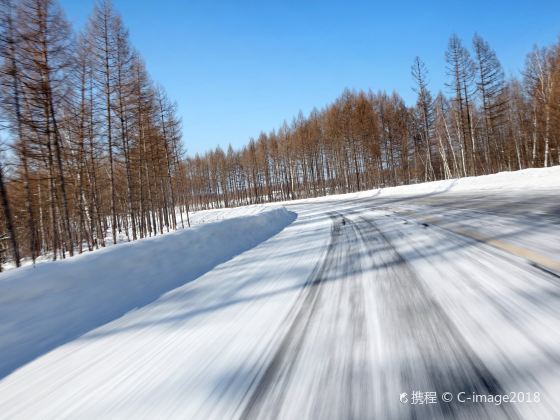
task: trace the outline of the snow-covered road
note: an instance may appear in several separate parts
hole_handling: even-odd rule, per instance
[[[273,237],[152,302],[59,347],[26,364],[0,381],[0,418],[11,419],[357,419],[446,418],[473,419],[560,419],[560,204],[558,188],[524,191],[492,189],[473,191],[439,191],[384,195],[375,192],[285,204],[298,218]],[[474,395],[513,395],[533,402],[486,403],[464,400]]]

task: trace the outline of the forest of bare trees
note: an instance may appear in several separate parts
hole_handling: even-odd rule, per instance
[[[4,256],[19,266],[22,257],[34,260],[40,255],[50,255],[54,259],[124,240],[146,237],[185,225],[187,221],[178,218],[176,208],[186,206],[186,187],[181,145],[181,128],[175,107],[163,90],[151,81],[139,53],[131,46],[126,28],[109,1],[98,2],[83,33],[73,33],[60,8],[54,0],[2,0],[0,13],[1,25],[0,53],[1,69],[2,154],[0,161],[0,191],[2,203],[2,241]]]
[[[332,105],[298,117],[267,134],[263,133],[240,150],[218,148],[203,155],[185,158],[176,107],[161,87],[151,81],[141,57],[131,44],[123,22],[108,0],[97,3],[83,32],[74,33],[55,0],[0,0],[0,98],[2,150],[0,156],[0,242],[3,260],[19,266],[23,258],[32,260],[45,255],[57,259],[123,241],[138,239],[189,225],[188,208],[203,209],[303,198],[389,186],[535,167],[545,167],[560,164],[560,43],[529,52],[521,79],[507,79],[495,53],[486,41],[476,34],[469,49],[458,36],[451,36],[445,56],[448,81],[434,97],[427,67],[419,57],[414,59],[410,70],[418,102],[409,107],[397,93],[345,91]]]
[[[506,77],[497,56],[488,43],[478,35],[473,36],[471,48],[467,48],[457,36],[452,35],[445,53],[447,82],[434,97],[430,90],[428,68],[419,57],[414,59],[411,68],[417,99],[415,106],[407,106],[398,93],[345,91],[334,103],[319,111],[315,109],[306,117],[301,114],[289,124],[285,122],[279,129],[252,139],[240,150],[218,148],[203,155],[186,158],[187,184],[193,207],[197,209],[296,199],[436,180],[555,165],[560,164],[560,43],[544,48],[536,48],[528,54],[521,80]]]

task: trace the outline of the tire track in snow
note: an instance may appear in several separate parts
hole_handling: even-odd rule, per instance
[[[525,260],[535,267],[556,278],[560,278],[560,261],[529,249],[504,240],[496,239],[491,236],[469,229],[460,226],[456,227],[449,226],[449,221],[432,215],[414,216],[407,212],[394,212],[396,215],[409,217],[424,224],[428,223],[442,229],[457,235],[465,237],[480,243],[488,245],[505,252]]]
[[[328,419],[333,418],[365,418],[371,410],[371,377],[367,364],[369,353],[365,303],[361,283],[350,278],[362,272],[358,258],[349,258],[359,244],[359,240],[352,222],[340,215],[332,214],[331,240],[324,258],[316,267],[306,283],[301,304],[296,306],[292,323],[249,398],[240,418],[245,419],[271,419],[287,417],[281,413],[293,402],[302,407],[301,417]],[[330,345],[322,351],[327,354],[322,372],[318,372],[312,383],[307,385],[314,394],[301,396],[308,401],[290,401],[289,397],[298,385],[298,370],[301,366],[303,349],[309,352],[315,344],[312,337],[317,337],[317,330],[329,338]],[[342,329],[350,342],[352,351],[337,355],[336,337],[341,331],[340,322],[346,323]],[[322,296],[326,285],[337,287],[338,295]],[[325,312],[335,312],[327,316],[333,317],[334,323],[324,322]]]
[[[279,346],[250,397],[240,417],[242,419],[261,418],[266,415],[263,411],[267,399],[271,399],[270,394],[274,393],[274,403],[277,407],[282,405],[285,393],[286,383],[294,366],[295,359],[301,348],[312,314],[315,309],[317,296],[320,292],[320,286],[324,275],[328,270],[339,241],[341,226],[336,223],[336,217],[331,215],[332,224],[330,242],[324,259],[319,262],[306,282],[304,286],[303,298],[301,304],[296,307],[297,312],[288,331]],[[268,416],[272,417],[273,413],[269,411]]]
[[[476,419],[515,419],[519,416],[512,406],[453,402],[416,406],[398,403],[399,392],[436,391],[440,397],[443,392],[494,395],[504,394],[504,390],[494,376],[468,345],[439,304],[435,302],[406,261],[374,221],[361,216],[356,222],[337,214],[332,216],[331,240],[324,258],[316,267],[306,283],[300,303],[294,307],[289,328],[248,399],[240,419],[265,419],[292,418],[295,412],[298,418],[323,419],[368,419],[377,416],[387,419],[436,419],[441,418]],[[371,344],[371,319],[376,317],[379,330],[377,350]],[[375,294],[375,307],[366,307],[364,296],[367,292]],[[304,371],[311,365],[317,365],[311,380]],[[328,355],[316,361],[313,356],[320,356],[319,350]],[[375,352],[381,351],[387,358],[379,357]],[[365,269],[368,278],[361,276]],[[382,360],[376,367],[375,360]]]
[[[383,267],[386,275],[380,275],[376,284],[379,316],[382,320],[383,336],[387,341],[386,345],[394,360],[399,361],[383,377],[393,378],[393,395],[386,395],[387,406],[398,408],[384,414],[385,418],[435,419],[440,418],[478,419],[515,419],[519,416],[511,405],[497,405],[478,403],[460,403],[454,398],[453,402],[424,405],[396,405],[392,403],[399,392],[436,391],[438,396],[445,392],[450,392],[455,396],[460,392],[465,392],[467,397],[474,393],[483,395],[502,395],[506,393],[495,377],[469,346],[442,308],[430,295],[420,280],[387,236],[372,219],[360,217],[371,228],[360,232],[364,241],[371,244],[378,243],[378,248],[370,247],[370,255],[375,265]]]

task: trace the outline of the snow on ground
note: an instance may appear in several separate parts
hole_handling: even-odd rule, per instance
[[[204,415],[216,409],[231,413],[230,401],[218,401],[211,396],[219,395],[227,390],[239,396],[249,385],[259,366],[253,364],[270,345],[306,279],[323,253],[329,238],[328,223],[308,221],[294,229],[284,230],[269,240],[221,265],[205,275],[162,296],[158,301],[132,312],[69,343],[19,369],[0,383],[0,418],[30,418],[41,412],[41,418],[169,418],[166,407],[173,399],[171,411],[180,418],[208,418]],[[33,401],[53,402],[44,410],[30,401],[27,409],[23,406],[27,392],[36,392]],[[44,374],[27,376],[24,370],[45,364],[45,357],[50,360]],[[72,403],[52,399],[63,394],[88,396]],[[23,383],[16,379],[23,388],[13,387],[7,382],[19,375],[24,375]],[[134,403],[117,409],[126,394],[134,399]],[[239,219],[232,219],[230,224],[216,223],[216,228],[233,228]],[[235,231],[227,234],[229,238],[251,233]],[[179,384],[187,377],[198,378],[196,382]],[[114,388],[111,383],[113,379],[127,386]],[[47,377],[56,382],[54,386],[44,385]],[[209,246],[220,247],[224,237]],[[150,279],[156,283],[160,277],[157,273]],[[108,363],[97,363],[107,357],[112,360]],[[252,226],[257,232],[267,226]],[[76,404],[81,407],[82,414],[76,413]],[[154,397],[161,404],[152,405]],[[293,241],[294,234],[302,240]],[[183,328],[186,321],[190,328]],[[151,383],[147,388],[144,381]]]
[[[436,358],[430,362],[420,362],[400,351],[401,357],[412,360],[412,364],[425,365],[436,371],[435,376],[443,375],[451,378],[444,387],[436,382],[419,388],[454,392],[455,397],[459,392],[485,394],[524,393],[524,398],[538,394],[541,403],[509,404],[500,407],[504,411],[473,412],[463,418],[505,418],[556,419],[560,413],[557,396],[560,391],[560,309],[560,285],[558,274],[542,270],[523,257],[456,233],[455,215],[446,219],[443,227],[431,223],[426,226],[415,218],[395,213],[395,202],[369,213],[375,217],[377,228],[384,233],[386,241],[402,258],[431,300],[430,308],[424,308],[415,300],[413,314],[419,320],[412,323],[420,337],[425,336],[439,347],[432,354],[419,356],[423,360]],[[555,227],[550,225],[543,231],[530,224],[524,227],[513,224],[510,220],[497,226],[500,241],[509,243],[516,239],[525,246],[528,236],[542,246],[531,249],[547,249],[560,246],[558,219]],[[497,216],[484,214],[478,218],[479,230],[488,233]],[[426,313],[436,307],[440,320],[436,334],[430,334],[430,322]],[[419,206],[414,214],[437,208],[441,215],[442,207],[435,207],[436,200],[431,199],[431,205]],[[474,375],[465,373],[469,358],[480,371]],[[453,347],[449,343],[470,351],[449,351]],[[410,393],[415,387],[400,386],[402,390]],[[482,386],[476,382],[483,380],[491,385]],[[475,230],[476,223],[469,219],[471,229]],[[556,250],[555,261],[560,261],[560,255]],[[421,293],[409,287],[408,293]],[[427,417],[440,418],[437,413]],[[388,323],[394,328],[397,321]],[[454,407],[458,412],[465,407]],[[522,218],[517,221],[527,222]]]
[[[63,309],[75,314],[79,292],[46,271],[41,281],[31,282],[23,274],[15,284],[5,281],[29,268],[0,274],[0,356],[6,356],[17,370],[0,380],[0,419],[149,419],[153,418],[202,419],[343,419],[347,418],[422,419],[559,419],[560,411],[560,273],[555,268],[560,261],[560,167],[399,187],[283,203],[288,210],[266,210],[279,204],[204,211],[192,216],[198,224],[242,214],[251,216],[202,225],[191,230],[119,246],[44,267],[73,267],[92,281],[73,281],[93,293],[83,301],[97,303],[87,307],[87,316],[97,320],[79,330],[80,320],[50,325],[51,312],[41,313],[34,308],[54,307],[55,321]],[[493,395],[523,392],[540,401],[508,404],[462,403],[456,400],[459,392]],[[188,272],[226,247],[236,249],[200,272],[196,282]],[[438,393],[437,403],[410,405],[413,391]],[[139,300],[100,321],[97,317],[116,301],[133,299]],[[119,274],[129,285],[141,277],[149,287],[115,289]],[[146,251],[153,240],[166,263]],[[259,236],[239,250],[243,235]],[[450,391],[455,399],[447,403],[438,398]],[[3,283],[14,285],[14,292],[2,292]],[[6,343],[21,335],[29,341]],[[5,309],[5,295],[11,297],[12,305]],[[186,240],[189,231],[202,234]],[[180,239],[202,247],[184,246]],[[14,363],[20,352],[28,357]],[[405,392],[409,402],[398,401]],[[150,291],[145,300],[141,290]]]
[[[39,355],[75,338],[88,331],[112,320],[135,308],[146,305],[166,292],[198,277],[207,271],[239,254],[280,231],[295,218],[294,214],[281,208],[258,213],[258,215],[233,218],[134,242],[121,244],[61,261],[48,262],[3,273],[0,278],[0,378]]]
[[[212,222],[237,217],[256,215],[264,211],[269,208],[278,208],[277,204],[272,203],[265,206],[263,205],[253,205],[231,208],[224,208],[204,210],[194,211],[189,213],[191,225],[194,226],[205,223]],[[186,221],[186,216],[184,213],[184,217]]]
[[[479,192],[513,192],[521,194],[537,190],[552,190],[557,191],[560,187],[560,165],[548,168],[540,168],[528,169],[510,172],[502,172],[489,175],[451,179],[376,189],[345,194],[338,194],[315,198],[312,201],[347,200],[351,199],[376,197],[377,198],[411,195],[415,196],[427,194]],[[294,204],[307,202],[308,199],[283,202]]]

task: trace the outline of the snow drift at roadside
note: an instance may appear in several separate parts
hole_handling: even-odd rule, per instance
[[[279,232],[296,218],[295,214],[283,208],[276,208],[252,216],[229,219],[134,242],[122,244],[85,254],[63,261],[51,262],[10,271],[0,275],[0,378],[42,354],[120,316],[133,309],[150,303],[166,292],[200,276],[214,267],[253,247]]]

